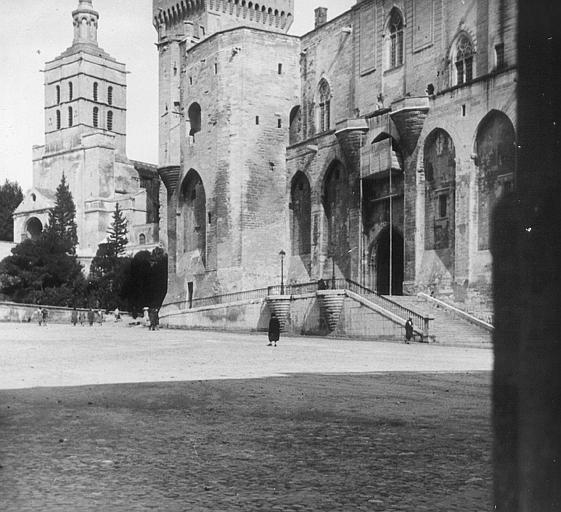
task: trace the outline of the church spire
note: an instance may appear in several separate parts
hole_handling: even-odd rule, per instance
[[[72,12],[74,29],[74,39],[73,44],[86,43],[97,45],[97,33],[99,13],[93,9],[92,0],[80,0],[77,9]]]

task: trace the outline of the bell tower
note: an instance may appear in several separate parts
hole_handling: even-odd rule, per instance
[[[81,145],[81,136],[101,131],[111,138],[118,154],[125,160],[126,148],[126,67],[98,46],[98,32],[99,14],[93,7],[92,0],[79,0],[78,6],[72,13],[74,34],[72,45],[52,61],[47,62],[45,68],[45,144],[47,153],[75,148]]]
[[[97,46],[97,32],[99,16],[99,13],[93,9],[92,0],[80,0],[80,2],[77,9],[72,12],[74,29],[74,39],[73,44],[84,43],[89,43]]]

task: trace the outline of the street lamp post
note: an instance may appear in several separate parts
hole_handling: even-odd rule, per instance
[[[284,258],[286,254],[284,250],[280,250],[279,254],[281,261],[281,287],[280,294],[283,295],[284,295],[284,270],[283,266]]]

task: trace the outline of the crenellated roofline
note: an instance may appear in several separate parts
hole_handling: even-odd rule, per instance
[[[190,16],[206,9],[210,12],[221,12],[229,15],[278,28],[287,31],[292,24],[294,16],[294,0],[263,0],[263,3],[243,0],[153,0],[153,24],[157,29],[161,27],[169,28],[180,23]]]

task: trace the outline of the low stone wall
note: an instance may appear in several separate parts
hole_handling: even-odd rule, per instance
[[[36,305],[22,304],[10,302],[0,302],[0,322],[17,322],[21,323],[34,322],[38,322],[38,318],[37,309],[45,307],[48,311],[48,323],[67,324],[71,324],[71,318],[72,308],[68,308],[51,306]],[[105,321],[112,321],[114,316],[105,314]],[[121,313],[121,317],[124,321],[128,317],[126,313]],[[77,309],[78,312],[83,312],[85,316],[88,309]]]
[[[46,307],[49,313],[48,318],[48,323],[70,323],[71,319],[71,309],[51,306],[42,306],[22,304],[7,302],[0,302],[0,322],[37,322],[38,318],[36,312],[38,307]]]
[[[290,310],[285,330],[287,334],[343,337],[401,339],[405,336],[403,326],[347,296],[345,298],[339,321],[334,331],[329,330],[326,320],[322,314],[316,294],[292,296],[290,300]],[[233,331],[267,331],[271,310],[266,299],[262,299],[184,310],[164,306],[160,313],[160,323],[161,327],[190,329],[188,328]]]

